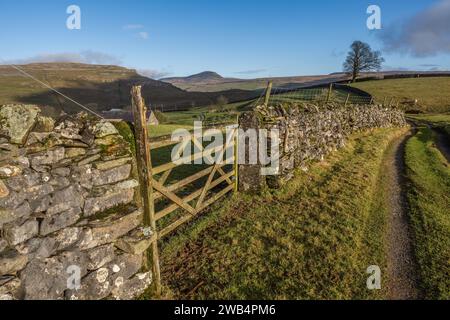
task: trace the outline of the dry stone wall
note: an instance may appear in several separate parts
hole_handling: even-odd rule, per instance
[[[239,120],[241,128],[245,130],[250,128],[259,129],[278,129],[280,137],[279,151],[280,155],[280,175],[262,177],[260,173],[261,165],[241,165],[239,169],[239,179],[240,189],[244,191],[257,192],[266,187],[277,188],[293,177],[294,172],[298,167],[306,171],[310,163],[314,161],[322,161],[326,155],[344,146],[347,138],[352,132],[376,128],[401,127],[407,125],[402,111],[377,105],[353,105],[345,106],[337,104],[329,104],[321,106],[305,103],[299,104],[280,104],[276,106],[258,106],[251,112],[242,115]]]
[[[130,144],[118,130],[130,130],[126,123],[116,124],[96,120],[83,113],[73,116],[64,115],[58,120],[42,117],[37,107],[22,105],[5,105],[0,108],[0,299],[130,299],[139,294],[152,283],[151,274],[143,271],[143,252],[150,246],[151,232],[142,227],[142,212],[139,208],[140,199],[139,184],[135,177],[135,162]],[[77,279],[78,275],[81,280],[78,287]]]

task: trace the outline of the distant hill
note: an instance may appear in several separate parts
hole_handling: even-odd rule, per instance
[[[260,90],[266,88],[268,81],[272,81],[275,87],[282,88],[294,88],[324,85],[335,82],[345,82],[351,80],[346,74],[341,72],[332,73],[328,75],[297,76],[285,77],[273,77],[250,79],[225,78],[214,72],[210,71],[187,77],[180,77],[161,79],[161,81],[172,84],[181,89],[194,92],[212,92],[237,89],[244,90]],[[374,72],[362,74],[361,77],[367,79],[376,79],[404,77],[412,77],[417,74],[425,76],[431,76],[436,74],[443,75],[450,75],[450,72],[429,72],[407,71],[387,71],[385,72]]]
[[[206,93],[202,92],[187,92],[168,83],[151,79],[140,75],[134,70],[116,66],[92,65],[73,63],[41,63],[19,66],[23,70],[39,80],[44,82],[76,101],[93,109],[98,112],[106,111],[112,109],[127,109],[130,104],[130,90],[133,85],[143,85],[143,95],[148,105],[169,108],[186,108],[194,106],[206,106],[214,103],[220,95],[225,95],[230,102],[240,101],[254,98],[258,93],[241,90],[233,90],[221,92]],[[46,113],[57,114],[62,110],[70,113],[80,111],[80,107],[51,91],[41,84],[25,76],[10,66],[0,64],[0,105],[12,103],[28,103],[42,105]]]
[[[207,71],[186,77],[176,77],[160,79],[161,81],[168,82],[184,82],[188,83],[191,82],[203,82],[218,81],[222,81],[226,80],[226,79],[222,77],[222,76],[215,72],[210,71]]]

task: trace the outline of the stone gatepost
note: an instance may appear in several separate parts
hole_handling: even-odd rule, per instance
[[[239,150],[238,152],[240,156],[238,161],[239,165],[239,191],[251,193],[259,193],[266,185],[266,177],[261,175],[261,169],[262,167],[258,160],[257,164],[249,164],[249,160],[252,156],[258,158],[258,141],[251,141],[247,135],[248,130],[256,130],[257,133],[261,126],[261,121],[253,110],[252,112],[246,112],[239,117]],[[245,153],[245,159],[241,158]],[[259,132],[257,136],[259,140]]]

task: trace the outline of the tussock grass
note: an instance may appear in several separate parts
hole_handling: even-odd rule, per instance
[[[410,208],[411,221],[415,239],[415,248],[426,298],[433,299],[450,299],[450,176],[450,168],[446,160],[435,146],[435,136],[430,128],[420,128],[416,136],[410,139],[406,147],[406,154],[407,176],[409,180],[408,195],[408,200]]]
[[[366,287],[366,268],[371,265],[378,265],[385,269],[385,245],[384,240],[387,209],[382,183],[382,165],[385,152],[391,142],[404,133],[405,129],[379,129],[372,132],[360,133],[351,138],[344,149],[330,156],[326,162],[313,165],[308,173],[299,172],[293,180],[281,190],[259,196],[237,195],[227,201],[216,205],[211,212],[199,218],[193,223],[179,230],[178,234],[167,240],[162,246],[162,268],[164,282],[168,298],[222,299],[367,299],[384,297],[385,291],[369,291]]]

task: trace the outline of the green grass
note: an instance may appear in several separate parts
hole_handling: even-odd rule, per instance
[[[439,129],[446,133],[450,138],[450,114],[426,114],[424,115],[409,115],[408,118],[418,124],[421,125],[426,124],[424,125],[429,125],[435,129]]]
[[[280,103],[290,103],[302,101],[312,101],[316,103],[323,103],[327,101],[327,99],[332,102],[344,104],[346,102],[349,92],[341,89],[333,89],[329,96],[329,88],[306,88],[304,89],[299,89],[295,91],[286,93],[272,95],[269,104]],[[349,97],[348,104],[369,104],[371,101],[371,97],[359,95],[352,93]]]
[[[407,176],[409,180],[408,197],[412,226],[416,243],[415,250],[420,268],[421,275],[427,299],[450,299],[450,188],[450,168],[444,157],[435,146],[435,137],[432,130],[428,128],[420,128],[416,136],[410,139],[406,147],[406,154]]]
[[[406,110],[416,110],[424,113],[429,112],[433,113],[438,112],[446,112],[450,111],[450,77],[438,77],[434,78],[395,79],[389,80],[383,80],[362,82],[351,84],[356,88],[363,90],[373,95],[378,102],[383,102],[385,97],[391,98],[395,98],[405,104]],[[416,98],[418,101],[417,105],[410,105]]]
[[[149,130],[148,131],[149,137],[154,138],[171,135],[175,130],[185,129],[189,131],[193,129],[193,127],[194,126],[190,125],[164,124],[160,124],[162,125],[153,126],[149,126]]]
[[[405,131],[398,129],[381,129],[370,133],[360,133],[350,139],[345,149],[330,156],[327,162],[313,165],[308,173],[299,172],[294,180],[277,192],[260,196],[237,195],[227,201],[219,203],[209,212],[183,228],[174,236],[168,239],[162,246],[163,277],[166,297],[205,299],[329,299],[382,298],[385,291],[374,292],[366,290],[366,270],[369,265],[385,266],[384,241],[386,214],[382,185],[383,181],[382,168],[384,156],[390,142]],[[198,287],[197,291],[187,295],[194,287]]]

